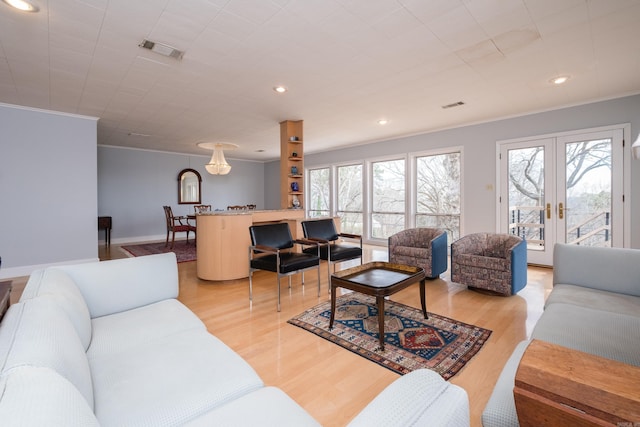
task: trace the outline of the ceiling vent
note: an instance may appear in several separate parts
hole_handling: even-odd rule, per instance
[[[168,45],[148,40],[143,40],[138,46],[162,55],[180,60],[183,56],[184,52],[176,49]]]
[[[466,104],[465,103],[461,101],[460,101],[446,105],[444,105],[440,108],[445,109],[461,106]]]

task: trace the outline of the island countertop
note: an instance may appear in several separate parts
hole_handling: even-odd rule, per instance
[[[216,281],[231,280],[248,277],[248,249],[251,244],[249,227],[254,224],[286,221],[290,224],[292,234],[294,237],[303,235],[299,224],[304,218],[304,209],[282,209],[280,210],[241,210],[213,211],[209,213],[201,213],[196,215],[197,237],[197,274],[200,279]]]

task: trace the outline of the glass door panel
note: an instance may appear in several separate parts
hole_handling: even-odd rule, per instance
[[[615,217],[622,215],[621,197],[614,197],[617,192],[614,170],[616,155],[615,133],[606,132],[570,137],[558,138],[558,163],[563,166],[558,169],[558,242],[587,246],[613,247],[622,245],[622,236],[617,236],[614,229]]]
[[[553,235],[553,222],[549,221],[552,215],[553,195],[549,188],[550,179],[545,175],[551,168],[552,140],[546,139],[506,145],[502,146],[501,159],[505,172],[502,179],[501,212],[501,229],[505,232],[524,238],[527,242],[529,262],[541,264],[551,263],[551,258],[548,238]]]

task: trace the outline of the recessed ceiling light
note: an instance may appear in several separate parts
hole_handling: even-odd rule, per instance
[[[287,90],[287,88],[283,86],[277,86],[272,89],[278,93],[285,93]]]
[[[380,125],[386,125],[388,122],[388,120],[386,119],[380,119],[376,122]]]
[[[568,76],[558,76],[553,78],[549,81],[552,83],[558,85],[562,84],[568,81],[570,77]]]
[[[31,12],[38,12],[39,8],[31,3],[27,1],[23,0],[3,0],[5,3],[13,7],[22,11]]]

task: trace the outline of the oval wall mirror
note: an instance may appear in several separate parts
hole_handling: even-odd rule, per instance
[[[195,169],[183,169],[178,176],[178,204],[201,204],[201,182],[202,180],[200,175]]]

